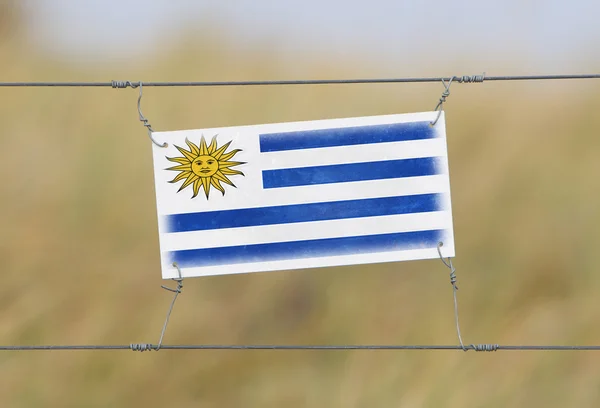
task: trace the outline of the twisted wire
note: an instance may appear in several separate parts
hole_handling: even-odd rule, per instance
[[[147,129],[148,136],[153,143],[157,146],[163,148],[167,147],[169,145],[165,142],[161,144],[156,141],[153,137],[152,133],[154,132],[149,121],[143,114],[141,108],[141,102],[143,94],[143,86],[141,81],[134,86],[130,81],[113,81],[113,86],[119,88],[129,86],[135,87],[139,86],[139,96],[137,102],[137,106],[139,117],[139,119],[142,123]]]
[[[144,343],[133,343],[131,344],[130,345],[130,349],[133,351],[137,351],[141,352],[153,350],[159,350],[160,346],[161,345],[153,346],[152,344]]]
[[[448,257],[446,262],[443,257],[441,251],[441,247],[443,246],[443,242],[439,242],[437,246],[437,250],[440,258],[446,267],[450,269],[450,280],[453,290],[454,309],[456,329],[460,347],[463,351],[473,350],[479,352],[488,352],[497,351],[501,347],[497,344],[472,344],[465,346],[463,342],[460,329],[457,296],[458,287],[457,282],[456,270],[452,263],[452,259]]]
[[[298,350],[320,350],[324,351],[331,350],[411,350],[445,350],[464,351],[460,345],[258,345],[188,344],[186,345],[162,345],[160,350],[276,350],[287,351]],[[156,350],[157,345],[142,343],[133,343],[128,345],[8,345],[0,346],[0,351],[64,351],[87,350],[118,350],[145,351]],[[481,352],[504,351],[600,351],[600,345],[525,345],[473,344],[464,346],[465,349]]]
[[[452,80],[461,83],[480,83],[484,81],[514,81],[547,80],[594,79],[600,79],[600,74],[570,74],[548,75],[518,75],[494,76],[474,75],[435,77],[375,78],[343,79],[303,80],[265,80],[243,81],[163,81],[136,82],[128,81],[94,82],[72,82],[68,81],[62,82],[0,82],[0,87],[109,87],[121,89],[129,87],[135,88],[140,85],[154,87],[181,87],[248,86],[295,85],[375,84],[388,83],[418,83],[448,81]]]
[[[451,257],[450,259],[449,257],[447,262],[444,258],[441,252],[441,247],[443,246],[443,242],[439,242],[437,246],[437,250],[440,258],[446,267],[450,269],[450,282],[453,288],[454,308],[455,322],[457,335],[461,349],[467,352],[467,348],[464,346],[461,334],[459,322],[459,314],[458,309],[457,294],[458,288],[456,282],[457,282],[456,271],[452,263]]]
[[[112,88],[124,89],[125,88],[130,87],[136,89],[139,85],[140,87],[141,82],[133,83],[135,82],[127,81],[119,81],[113,80],[112,83]]]
[[[438,112],[438,113],[435,120],[429,124],[433,127],[438,121],[440,117],[443,110],[443,105],[447,98],[450,94],[450,85],[451,85],[454,78],[451,78],[447,83],[443,80],[442,79],[442,84],[443,84],[445,88],[441,96],[437,105],[434,110]]]
[[[163,339],[166,331],[170,316],[178,296],[181,292],[183,288],[183,278],[181,273],[181,269],[179,268],[178,264],[174,262],[173,265],[177,270],[178,274],[178,278],[173,279],[177,284],[177,288],[173,289],[163,285],[160,287],[168,291],[174,292],[174,296],[171,303],[167,313],[158,344],[155,350],[157,351],[161,349]],[[139,351],[144,351],[143,349]]]
[[[485,73],[481,74],[483,75],[475,75],[469,76],[467,75],[459,77],[455,77],[453,78],[455,82],[462,83],[479,83],[483,82],[486,78],[485,77]]]

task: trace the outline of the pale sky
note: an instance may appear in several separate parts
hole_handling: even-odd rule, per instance
[[[270,1],[258,0],[102,0],[24,0],[32,23],[32,37],[37,45],[77,58],[103,58],[107,56],[152,51],[158,40],[176,37],[182,27],[220,27],[237,47],[262,42],[291,58],[295,55],[315,50],[341,56],[356,56],[370,51],[371,57],[396,64],[424,61],[441,65],[468,57],[468,65],[475,70],[493,69],[509,59],[525,71],[538,73],[589,72],[599,68],[600,30],[600,0],[506,0],[502,1],[376,0],[363,1],[305,0]]]

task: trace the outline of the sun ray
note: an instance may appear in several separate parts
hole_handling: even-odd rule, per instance
[[[192,170],[191,163],[186,163],[188,164],[184,164],[167,168],[167,170],[183,171],[187,171],[191,172]]]
[[[199,178],[199,176],[195,174],[190,174],[188,177],[179,189],[178,191],[180,191],[184,189],[184,188],[188,186],[192,183],[197,179]]]
[[[217,135],[215,135],[212,139],[209,147],[208,148],[208,155],[213,155],[214,151],[215,151],[217,146],[217,142],[216,139]]]
[[[202,183],[201,178],[199,178],[195,180],[193,184],[193,194],[192,198],[196,197],[198,195],[200,187]]]
[[[188,172],[182,172],[176,176],[173,180],[170,181],[170,183],[174,183],[179,181],[185,178],[189,177],[194,173]]]
[[[212,156],[216,158],[214,159],[221,160],[221,157],[231,143],[231,141],[230,141],[214,152],[212,155]]]
[[[240,151],[241,151],[240,149],[236,149],[228,153],[221,156],[219,160],[222,161],[226,161],[233,157],[234,155]]]
[[[205,138],[202,135],[199,150],[199,155],[208,155],[208,150]]]
[[[182,164],[191,164],[191,161],[184,157],[185,158],[178,157],[172,158],[166,157],[168,160],[174,162]]]
[[[194,155],[190,152],[178,146],[175,147],[187,158],[189,162],[193,161],[194,159],[197,155]]]
[[[223,182],[230,185],[235,187],[235,185],[226,177],[222,174],[220,170],[213,175],[213,178],[217,179],[218,181]]]
[[[218,190],[224,196],[226,192],[224,185],[221,183],[237,188],[235,184],[230,180],[228,176],[240,175],[244,176],[243,172],[230,168],[245,164],[247,162],[229,161],[242,149],[235,149],[229,152],[227,150],[232,142],[231,140],[220,147],[218,146],[217,135],[213,136],[208,146],[204,135],[202,135],[198,145],[195,144],[186,138],[185,141],[190,150],[189,151],[179,146],[175,146],[184,157],[166,157],[169,161],[179,164],[165,169],[179,172],[170,183],[174,183],[184,180],[178,190],[180,192],[190,186],[193,192],[192,198],[198,197],[201,188],[208,200],[211,188]]]
[[[226,162],[220,162],[219,164],[219,168],[228,168],[234,166],[245,164],[244,162],[232,162],[228,161]]]
[[[227,169],[227,168],[221,170],[222,174],[227,175],[243,175],[245,174],[240,171],[231,169]]]
[[[210,180],[211,185],[218,189],[218,190],[222,192],[222,195],[226,194],[224,189],[220,184],[219,180],[214,177],[213,176]]]
[[[207,177],[200,179],[202,180],[203,188],[205,192],[206,197],[208,200],[210,188],[210,181],[208,177]]]
[[[199,149],[195,144],[191,142],[186,138],[185,141],[188,146],[190,149],[191,153],[192,153],[197,156],[198,154],[199,156]]]

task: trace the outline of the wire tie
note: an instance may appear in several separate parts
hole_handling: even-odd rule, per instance
[[[138,83],[136,83],[129,81],[119,81],[114,80],[111,82],[113,90],[114,88],[123,89],[129,87],[133,88],[137,88],[138,87]]]
[[[162,344],[169,320],[171,314],[178,296],[182,292],[183,286],[183,278],[179,267],[176,262],[172,264],[177,270],[178,274],[178,278],[171,279],[177,282],[177,287],[173,289],[163,285],[160,287],[171,292],[175,293],[175,294],[168,310],[163,326],[157,346],[147,343],[134,343],[130,344],[130,349],[133,351],[138,351],[142,352],[151,350],[158,351],[161,349]]]
[[[498,344],[470,344],[472,345],[468,346],[477,352],[494,352],[498,350],[499,346]]]
[[[141,101],[143,94],[143,87],[141,81],[136,84],[127,81],[132,88],[139,87],[139,95],[137,105],[139,115],[139,119],[147,129],[148,135],[150,139],[156,146],[164,148],[168,146],[167,142],[160,144],[153,138],[152,134],[153,130],[147,118],[145,118],[141,110]],[[116,82],[118,86],[123,84],[118,82],[119,81],[113,81],[113,87]]]
[[[137,351],[141,352],[153,350],[155,349],[153,345],[152,344],[144,343],[133,343],[131,344],[130,345],[130,349],[133,351]]]
[[[437,246],[437,250],[440,258],[444,265],[450,269],[450,282],[452,286],[453,290],[454,305],[455,321],[458,339],[461,347],[463,351],[467,351],[469,349],[464,346],[460,330],[457,298],[457,294],[458,288],[456,282],[457,282],[456,271],[452,263],[452,259],[447,257],[448,261],[444,260],[441,251],[441,247],[443,246],[443,242],[439,242]]]
[[[454,77],[454,80],[459,83],[480,83],[484,81],[485,79],[485,72],[481,75],[475,75],[469,76],[467,75],[459,77]]]
[[[181,270],[176,262],[174,262],[173,265],[177,270],[178,274],[178,278],[172,278],[173,281],[177,282],[177,288],[173,289],[163,285],[161,285],[161,288],[174,293],[174,296],[167,313],[163,327],[161,333],[160,338],[155,350],[157,351],[160,350],[167,327],[173,308],[178,296],[182,292],[183,286],[183,278],[181,272]]]
[[[451,77],[447,84],[443,78],[442,77],[441,81],[445,88],[445,90],[443,91],[438,103],[433,111],[437,111],[438,113],[435,120],[432,122],[430,122],[430,125],[433,126],[436,124],[440,117],[443,110],[443,105],[447,98],[450,94],[450,86],[455,77]]]

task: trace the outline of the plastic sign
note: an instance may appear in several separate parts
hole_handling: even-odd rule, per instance
[[[444,114],[433,127],[437,112],[420,113],[162,132],[154,132],[153,136],[159,143],[168,142],[166,149],[153,145],[153,153],[162,272],[163,279],[178,277],[175,262],[185,277],[283,270],[438,258],[437,245],[442,241],[444,257],[454,257],[454,244]]]

